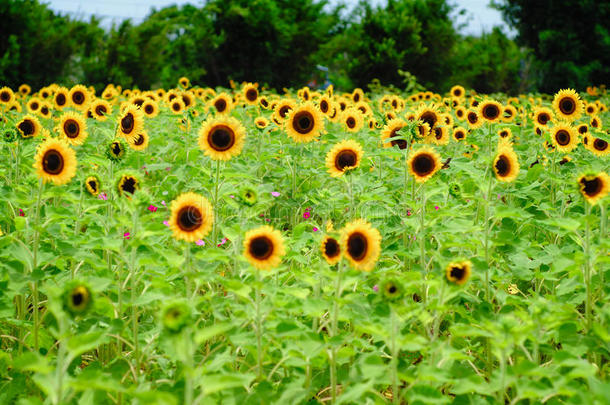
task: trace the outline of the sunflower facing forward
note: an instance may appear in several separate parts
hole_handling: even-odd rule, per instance
[[[17,123],[16,126],[23,139],[24,138],[31,138],[39,135],[42,131],[42,127],[38,119],[34,116],[28,114],[23,117],[20,122]]]
[[[90,99],[90,95],[88,90],[85,86],[78,84],[71,88],[69,92],[69,100],[71,105],[75,108],[81,110],[88,106]]]
[[[189,242],[193,242],[203,238],[211,231],[214,220],[214,215],[213,208],[209,201],[204,197],[195,193],[188,192],[182,194],[171,202],[171,214],[169,223],[175,239]]]
[[[328,264],[331,265],[338,263],[342,255],[340,243],[334,238],[330,236],[326,235],[321,241],[320,248],[322,255]]]
[[[418,183],[424,182],[431,178],[442,166],[440,155],[434,149],[427,147],[423,147],[409,157],[407,163],[409,171]]]
[[[583,103],[580,99],[579,95],[572,89],[565,89],[559,91],[554,97],[552,105],[558,116],[569,121],[573,121],[579,118],[582,114],[584,107]]]
[[[245,234],[244,241],[244,255],[249,262],[256,268],[262,270],[269,270],[276,267],[280,264],[282,256],[286,255],[283,238],[280,232],[269,226],[263,226],[249,231]]]
[[[39,145],[35,157],[34,169],[36,168],[38,175],[45,183],[50,181],[57,185],[61,185],[69,182],[74,176],[76,172],[77,161],[75,152],[69,146],[66,142],[60,139],[49,138]]]
[[[341,248],[350,264],[356,269],[366,271],[371,271],[378,259],[381,251],[380,245],[381,241],[381,236],[378,230],[374,228],[367,221],[360,219],[347,224],[342,231],[341,238]]]
[[[490,122],[495,122],[501,119],[501,115],[503,111],[501,104],[493,100],[486,100],[479,104],[479,114],[485,121]]]
[[[580,191],[586,201],[592,205],[594,205],[606,195],[610,189],[610,177],[604,171],[596,174],[584,174],[578,178],[578,183],[580,187]]]
[[[349,170],[353,170],[359,166],[363,155],[363,150],[361,146],[357,141],[351,140],[343,140],[332,148],[326,155],[326,166],[331,177],[340,177]]]
[[[446,268],[446,277],[448,281],[458,285],[462,285],[467,282],[471,274],[471,268],[472,266],[470,261],[462,261],[460,262],[453,262],[448,264]]]
[[[323,115],[320,112],[311,102],[307,102],[295,107],[296,108],[290,111],[284,124],[285,129],[288,135],[297,143],[306,142],[310,142],[317,138],[324,129]]]
[[[207,156],[214,160],[228,160],[240,154],[243,147],[246,131],[243,125],[236,118],[230,117],[219,117],[204,122],[199,132],[199,138],[198,142],[200,149],[204,151]]]
[[[577,132],[574,128],[569,125],[561,124],[554,127],[550,130],[551,135],[554,146],[560,151],[566,153],[570,152],[576,148],[579,142],[579,137]]]
[[[498,180],[504,182],[512,182],[517,178],[519,171],[518,157],[511,147],[504,146],[500,149],[493,163],[493,169]]]
[[[87,137],[88,135],[85,120],[83,116],[74,112],[66,112],[60,118],[56,129],[62,138],[72,145],[82,145]]]

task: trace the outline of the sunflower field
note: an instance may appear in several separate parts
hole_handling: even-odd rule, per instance
[[[332,89],[286,89],[280,94],[253,83],[232,83],[229,88],[194,87],[185,76],[174,88],[142,91],[109,84],[100,94],[82,84],[69,88],[54,84],[33,91],[28,85],[0,88],[0,156],[0,404],[448,404],[607,404],[610,393],[610,239],[608,235],[608,130],[610,97],[604,87],[509,97],[505,94],[481,95],[456,84],[446,95],[427,91],[404,93],[378,85],[345,93]]]

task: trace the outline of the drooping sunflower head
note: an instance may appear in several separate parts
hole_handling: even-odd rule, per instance
[[[43,179],[45,183],[50,181],[57,185],[61,185],[70,181],[76,173],[77,162],[75,153],[63,139],[49,138],[38,146],[35,158],[34,168],[36,168],[38,176]]]
[[[136,136],[144,129],[144,120],[142,111],[136,106],[131,104],[126,106],[118,118],[117,135],[127,140]]]
[[[340,243],[334,237],[327,235],[322,239],[320,246],[321,253],[323,257],[329,265],[334,265],[340,261],[342,254]]]
[[[310,142],[317,138],[324,129],[324,121],[323,116],[310,100],[309,101],[297,106],[289,112],[284,124],[285,131],[296,143]]]
[[[143,130],[134,137],[128,139],[128,143],[130,148],[137,151],[141,151],[145,150],[148,146],[149,142],[149,136],[146,130]]]
[[[407,125],[405,121],[401,119],[397,118],[391,120],[386,124],[381,132],[381,139],[385,148],[396,146],[402,150],[406,149],[408,145],[407,141],[403,139],[393,139],[390,141],[386,140],[399,136],[398,132]]]
[[[381,241],[381,236],[378,230],[372,227],[371,224],[361,219],[359,219],[347,224],[341,232],[341,249],[352,267],[359,270],[367,271],[371,271],[375,265],[379,257],[381,249],[380,245]]]
[[[462,285],[466,283],[470,277],[472,265],[470,261],[461,261],[457,262],[452,262],[447,265],[446,270],[446,277],[449,282],[459,285]]]
[[[60,117],[56,130],[62,138],[72,145],[82,145],[88,136],[85,118],[80,114],[73,112],[66,112]]]
[[[126,152],[126,147],[123,141],[117,138],[106,145],[105,149],[105,153],[108,159],[114,162],[118,162],[122,160],[125,156]]]
[[[117,183],[117,190],[120,196],[126,196],[129,200],[135,192],[140,189],[140,182],[138,178],[134,175],[130,173],[125,173],[120,176]]]
[[[88,89],[84,86],[79,84],[71,88],[69,94],[69,100],[71,105],[75,108],[81,110],[85,109],[88,105],[90,101],[91,97]]]
[[[228,114],[232,110],[233,106],[233,102],[231,97],[227,93],[223,92],[212,99],[210,102],[211,107],[213,107],[218,114]]]
[[[204,197],[196,193],[188,192],[182,194],[172,201],[171,206],[171,214],[169,222],[174,238],[178,240],[183,240],[187,242],[194,242],[205,237],[209,233],[212,228],[214,220],[214,213],[213,208],[209,201]]]
[[[102,122],[107,120],[108,116],[112,114],[112,105],[107,101],[103,99],[95,99],[90,105],[89,111],[93,117],[98,121]]]
[[[560,151],[566,153],[570,152],[576,148],[579,142],[579,137],[577,131],[573,127],[568,124],[563,123],[555,126],[551,128],[550,133],[554,146]]]
[[[245,135],[246,131],[243,125],[235,117],[220,117],[206,120],[200,129],[198,142],[200,149],[204,151],[207,156],[214,160],[228,160],[240,154],[244,144]]]
[[[257,87],[259,87],[255,84],[251,83],[246,83],[243,87],[242,89],[242,93],[247,104],[251,105],[255,105],[258,103],[259,93]]]
[[[452,135],[455,140],[459,142],[463,141],[467,138],[468,132],[466,129],[460,126],[461,127],[456,127],[453,131]]]
[[[581,193],[587,202],[594,205],[606,195],[610,189],[610,176],[604,172],[597,173],[589,173],[582,175],[578,178],[578,182]]]
[[[55,93],[53,97],[53,101],[56,109],[61,110],[66,107],[70,105],[69,93],[68,89],[64,87],[60,87]]]
[[[340,177],[349,170],[353,170],[359,166],[363,155],[363,150],[360,144],[356,141],[350,139],[348,140],[344,140],[335,145],[327,154],[326,159],[326,166],[330,175],[333,177]]]
[[[359,110],[352,108],[347,108],[341,115],[341,121],[344,125],[347,131],[353,133],[358,132],[362,127],[364,123],[364,119],[362,114]]]
[[[91,175],[93,176],[89,176],[85,179],[84,186],[87,192],[94,196],[97,196],[100,192],[101,187],[101,183],[99,177],[96,175]]]
[[[92,307],[93,303],[92,291],[88,285],[79,281],[72,281],[66,286],[62,295],[63,306],[64,310],[70,314],[73,317],[86,314],[88,310]]]
[[[35,116],[27,114],[16,124],[16,128],[24,139],[28,138],[32,138],[38,136],[42,132],[42,127],[38,119]]]
[[[281,259],[285,254],[284,240],[280,232],[269,226],[264,226],[249,231],[245,234],[244,241],[244,255],[251,265],[260,270],[269,270],[276,267],[281,263]]]
[[[552,105],[554,110],[558,116],[566,120],[573,121],[581,117],[584,106],[579,95],[573,89],[564,89],[555,94]]]
[[[440,155],[433,149],[429,147],[424,147],[410,155],[407,163],[409,171],[416,181],[420,183],[427,181],[440,169],[442,165]]]
[[[485,121],[490,122],[496,122],[502,118],[503,109],[501,104],[493,100],[485,100],[479,104],[478,109],[479,107],[479,114]]]
[[[180,300],[177,300],[166,303],[160,312],[160,319],[165,331],[166,331],[170,334],[177,334],[190,324],[191,318],[191,309],[187,302]]]
[[[511,147],[505,146],[500,148],[493,162],[493,169],[498,180],[504,182],[512,182],[517,178],[520,168],[517,155],[516,154]]]
[[[476,129],[482,126],[483,124],[483,120],[477,111],[473,110],[468,110],[466,113],[466,120],[468,124],[471,129]]]

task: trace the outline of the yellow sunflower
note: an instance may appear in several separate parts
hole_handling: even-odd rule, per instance
[[[188,192],[182,194],[171,202],[171,214],[169,222],[174,238],[178,240],[183,240],[187,242],[194,242],[203,238],[209,233],[212,228],[214,220],[214,213],[213,208],[209,201],[204,197],[198,194],[192,192]]]
[[[280,232],[269,226],[263,226],[256,229],[251,230],[246,233],[244,239],[244,255],[251,265],[260,270],[269,270],[278,266],[281,262],[282,257],[286,254],[283,237]]]
[[[12,89],[8,87],[4,87],[0,88],[0,104],[7,105],[8,105],[12,104],[15,99],[15,95]]]
[[[581,193],[587,202],[594,205],[606,195],[610,189],[610,177],[606,172],[602,172],[595,174],[590,173],[583,175],[578,178],[578,182]]]
[[[565,89],[559,91],[554,97],[552,105],[557,115],[566,120],[573,121],[579,118],[582,114],[584,107],[579,95],[573,89]]]
[[[318,101],[318,107],[320,111],[321,112],[327,116],[332,113],[333,103],[330,97],[326,95],[323,95]]]
[[[550,129],[550,133],[554,146],[560,151],[566,153],[570,152],[576,148],[579,142],[579,137],[577,131],[571,126],[567,124],[559,124]]]
[[[401,149],[406,149],[408,145],[406,140],[402,139],[395,139],[388,142],[385,141],[389,139],[398,136],[398,132],[404,127],[406,126],[406,122],[401,119],[397,118],[391,120],[386,124],[381,132],[381,139],[383,143],[384,148],[389,148],[393,146],[397,146]]]
[[[172,99],[169,104],[170,110],[175,114],[182,114],[186,107],[184,101],[180,98],[177,97]]]
[[[23,138],[31,138],[39,135],[42,131],[42,127],[38,119],[34,116],[28,114],[28,115],[23,116],[21,120],[15,125]]]
[[[247,104],[252,105],[257,105],[258,101],[259,93],[257,88],[257,84],[250,83],[246,83],[243,87],[242,89],[242,93],[245,99]]]
[[[69,92],[69,101],[72,106],[77,109],[81,110],[85,109],[88,105],[91,97],[89,91],[85,86],[78,84],[71,88]]]
[[[324,129],[323,115],[319,111],[313,104],[312,102],[305,102],[290,111],[284,123],[284,127],[288,135],[297,143],[310,142],[317,138]]]
[[[144,130],[134,137],[128,139],[128,143],[130,147],[134,150],[139,151],[145,150],[148,146],[149,142],[149,137],[148,133]]]
[[[354,133],[359,131],[362,127],[364,123],[363,116],[360,111],[353,108],[348,108],[343,112],[341,116],[341,120],[345,127],[348,132]]]
[[[468,110],[466,114],[466,120],[468,124],[471,129],[475,129],[480,128],[483,124],[483,120],[477,112],[477,111],[472,110]]]
[[[456,85],[451,88],[450,93],[452,97],[461,98],[465,96],[465,88],[459,85]]]
[[[597,156],[602,157],[608,155],[610,151],[609,143],[605,140],[601,138],[595,137],[591,139],[589,148],[588,149],[592,152]]]
[[[107,120],[108,116],[112,114],[112,105],[107,101],[103,99],[95,99],[90,105],[89,111],[93,117],[98,121],[102,122]]]
[[[507,104],[509,105],[504,106],[502,116],[502,121],[508,123],[513,121],[517,115],[517,110],[513,105]]]
[[[434,104],[429,106],[427,105],[423,105],[417,110],[416,115],[417,120],[423,121],[428,124],[432,131],[436,125],[440,122],[441,117],[436,106]]]
[[[512,182],[517,178],[520,168],[517,155],[516,154],[511,147],[504,146],[499,149],[493,163],[493,169],[498,180],[504,182]]]
[[[435,144],[440,146],[447,145],[449,142],[450,138],[448,130],[448,127],[443,125],[444,126],[436,126],[431,132],[429,136],[431,142]]]
[[[101,187],[99,178],[96,176],[90,176],[85,179],[85,187],[86,189],[91,195],[96,196],[99,194],[100,190]]]
[[[144,114],[147,118],[154,118],[158,115],[159,111],[159,108],[157,102],[153,100],[146,100],[142,105],[141,109]]]
[[[75,176],[77,164],[76,155],[66,142],[60,139],[48,138],[38,146],[33,166],[37,171],[38,176],[43,179],[45,183],[50,181],[57,185],[61,185],[67,183]]]
[[[538,107],[540,108],[535,108],[533,116],[534,124],[540,126],[547,126],[548,123],[553,121],[553,113],[551,109],[544,107]]]
[[[352,170],[359,167],[363,154],[363,150],[360,144],[356,141],[350,139],[348,140],[344,140],[335,145],[326,155],[326,166],[331,177],[340,177],[349,170]]]
[[[263,129],[267,127],[269,124],[269,120],[266,118],[262,116],[258,116],[260,117],[255,118],[254,122],[255,126],[259,129]]]
[[[459,141],[463,141],[467,138],[468,132],[466,129],[460,126],[461,127],[456,127],[453,131],[452,135],[455,140],[459,142]]]
[[[465,284],[468,280],[471,274],[471,269],[472,265],[470,261],[463,261],[459,262],[452,262],[447,265],[446,270],[446,277],[448,281],[456,284],[461,285]]]
[[[129,141],[132,138],[141,133],[144,128],[143,112],[136,106],[131,104],[126,106],[122,113],[118,118],[117,135]]]
[[[69,93],[68,89],[64,87],[60,87],[55,93],[53,97],[53,101],[56,109],[61,110],[66,107],[70,105]]]
[[[430,147],[423,147],[410,155],[407,163],[409,171],[416,181],[416,182],[421,183],[426,181],[432,177],[442,166],[440,155]]]
[[[350,264],[356,269],[366,271],[371,271],[378,259],[381,251],[380,242],[381,244],[381,236],[378,230],[372,227],[369,223],[361,219],[359,219],[347,224],[343,229],[341,233],[341,241],[340,246]]]
[[[179,85],[183,88],[185,89],[189,87],[190,85],[190,80],[186,77],[181,77],[178,81]]]
[[[53,106],[50,102],[46,101],[42,101],[44,102],[41,102],[41,106],[38,112],[43,118],[49,118],[52,116],[52,112]]]
[[[67,112],[60,117],[58,124],[55,129],[60,135],[63,138],[72,145],[82,145],[88,136],[85,118],[80,114],[73,112]]]
[[[482,118],[484,120],[488,122],[496,122],[502,118],[503,109],[501,104],[493,100],[485,100],[479,104],[478,109],[479,107],[479,114]]]
[[[236,118],[230,117],[217,117],[204,122],[199,132],[199,138],[198,142],[200,149],[204,151],[207,156],[214,160],[228,160],[240,154],[243,147],[246,131],[243,125]]]
[[[232,110],[233,106],[233,102],[231,97],[227,93],[223,92],[214,97],[210,102],[210,106],[214,108],[218,114],[228,114]]]
[[[595,115],[597,116],[592,116],[589,124],[592,128],[601,129],[603,126],[602,120],[599,116]]]
[[[465,120],[467,112],[468,112],[467,109],[463,106],[458,106],[455,110],[455,115],[457,119],[461,121]]]
[[[329,265],[333,265],[339,262],[342,255],[340,243],[334,238],[330,236],[326,235],[321,241],[320,248],[322,255]]]
[[[124,196],[130,199],[135,192],[140,189],[140,181],[136,176],[129,173],[121,175],[116,185],[120,196]]]
[[[23,85],[20,85],[18,90],[19,92],[22,96],[26,96],[30,94],[31,90],[31,88],[30,86],[26,84],[21,84]]]
[[[37,97],[33,97],[27,102],[26,106],[29,112],[32,113],[36,113],[40,109],[41,101]]]

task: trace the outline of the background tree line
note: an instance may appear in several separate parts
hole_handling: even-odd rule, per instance
[[[0,0],[1,35],[0,40],[0,84],[15,87],[25,82],[36,88],[52,82],[71,84],[79,82],[90,84],[100,89],[110,82],[127,87],[151,88],[159,86],[174,86],[180,76],[188,76],[193,83],[208,86],[227,85],[228,81],[256,81],[274,88],[305,85],[316,73],[316,64],[330,67],[330,80],[344,90],[365,86],[374,78],[383,84],[404,87],[404,76],[399,70],[411,72],[424,87],[443,92],[457,82],[481,92],[553,91],[561,87],[583,88],[588,85],[607,83],[610,71],[609,1],[582,0],[554,1],[501,0],[492,2],[519,33],[515,42],[498,29],[477,37],[460,35],[451,17],[454,8],[448,0],[389,0],[381,7],[372,7],[364,0],[347,16],[343,6],[330,7],[325,0],[207,0],[200,6],[171,6],[152,12],[142,23],[135,25],[128,19],[106,31],[96,17],[86,22],[55,13],[37,0]]]

